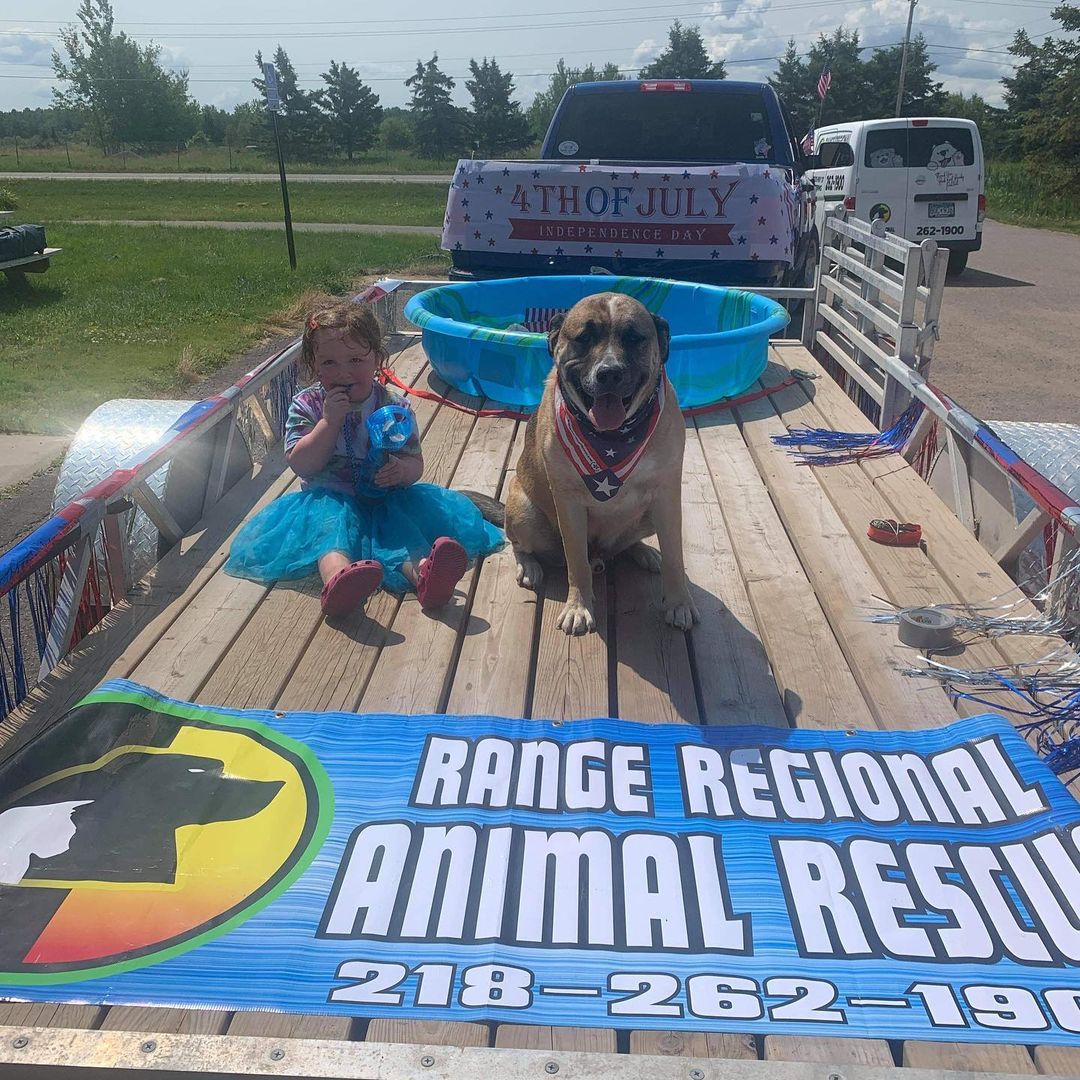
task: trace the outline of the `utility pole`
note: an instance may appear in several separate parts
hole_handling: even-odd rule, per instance
[[[267,106],[272,118],[273,130],[277,153],[283,204],[284,220],[290,266],[294,271],[297,265],[284,159],[279,128],[278,115],[281,103],[276,70],[272,63],[264,63],[263,67],[266,88]]]
[[[902,113],[902,104],[911,34],[914,10],[918,0],[909,0],[909,10],[905,35],[903,45],[895,112],[895,117],[900,117]]]

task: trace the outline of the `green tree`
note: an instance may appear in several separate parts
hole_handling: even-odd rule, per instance
[[[794,39],[789,39],[784,53],[778,63],[777,71],[769,80],[789,110],[797,135],[800,139],[814,123],[817,113],[816,81],[820,72],[812,73],[810,67],[800,56]]]
[[[531,140],[529,124],[518,102],[511,100],[514,92],[512,73],[502,72],[495,60],[484,58],[480,64],[470,59],[471,79],[464,83],[473,101],[469,122],[470,133],[478,146],[480,154],[486,157],[497,157],[523,150]]]
[[[360,80],[358,72],[347,64],[331,61],[330,70],[321,76],[328,86],[317,94],[317,102],[323,111],[327,128],[339,149],[344,150],[349,160],[353,160],[354,152],[369,149],[375,142],[382,113],[378,96]]]
[[[283,47],[279,45],[275,50],[273,61],[276,70],[281,104],[279,113],[284,127],[283,137],[291,154],[300,160],[315,160],[324,155],[325,137],[323,118],[313,94],[299,87],[296,71]],[[255,58],[260,74],[251,81],[266,102],[266,88],[263,76],[263,56],[260,50]],[[271,137],[269,118],[264,116],[262,143],[268,146]]]
[[[726,77],[724,62],[709,59],[699,27],[685,27],[676,19],[669,30],[668,46],[653,62],[641,70],[639,77],[643,79],[722,79]]]
[[[408,149],[414,145],[415,137],[411,116],[407,110],[399,107],[391,107],[383,110],[383,115],[379,129],[378,140],[381,146],[387,153],[400,152]]]
[[[914,37],[909,46],[901,111],[901,117],[939,115],[946,96],[940,82],[934,81],[933,75],[937,67],[930,58],[925,37],[920,33]],[[867,111],[865,118],[894,116],[903,48],[902,44],[875,50],[863,66],[869,96],[864,106]]]
[[[815,126],[858,119],[874,118],[875,114],[868,109],[869,88],[860,56],[861,50],[858,31],[851,31],[839,26],[830,37],[822,33],[808,51],[807,66],[811,85],[809,100],[814,113]],[[831,73],[831,84],[823,103],[819,100],[816,89],[819,78],[827,63]]]
[[[414,127],[415,149],[418,154],[429,159],[442,160],[460,146],[461,126],[460,112],[453,104],[451,95],[455,84],[454,80],[439,69],[437,52],[426,64],[418,60],[415,74],[405,80],[405,84],[412,92],[410,107]]]
[[[203,105],[200,110],[199,121],[199,131],[206,137],[207,141],[215,145],[224,145],[229,119],[229,113],[212,105]]]
[[[1006,110],[989,105],[980,95],[974,93],[965,96],[962,92],[950,92],[945,95],[938,115],[965,118],[973,121],[978,125],[986,157],[996,159],[1010,156],[1007,127],[1008,121],[1008,114]]]
[[[1009,51],[1024,61],[1011,77],[1003,79],[1005,100],[1015,120],[1018,145],[1032,160],[1063,167],[1074,180],[1080,176],[1080,39],[1046,37],[1041,45],[1035,45],[1024,30],[1019,30]],[[1080,7],[1065,3],[1055,8],[1052,15],[1065,32],[1073,34],[1080,30]]]
[[[196,130],[199,109],[189,96],[187,73],[165,71],[160,64],[161,47],[151,44],[142,47],[122,32],[114,33],[114,14],[109,0],[83,0],[76,14],[79,23],[62,28],[60,35],[66,58],[54,51],[52,61],[56,78],[68,85],[53,92],[57,106],[86,116],[104,150],[124,144],[184,141]]]
[[[608,62],[598,69],[593,63],[581,68],[568,68],[564,59],[560,58],[556,65],[556,70],[551,76],[547,89],[537,93],[526,112],[533,139],[539,140],[544,137],[557,107],[568,88],[572,85],[582,82],[622,80],[625,76],[614,62]]]

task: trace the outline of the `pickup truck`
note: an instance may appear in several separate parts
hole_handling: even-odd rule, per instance
[[[538,161],[461,162],[451,188],[443,246],[452,255],[451,279],[462,280],[547,273],[580,274],[597,267],[624,275],[669,277],[723,284],[799,287],[812,285],[820,244],[811,206],[813,187],[804,176],[806,163],[784,105],[770,84],[721,80],[626,80],[575,84],[567,90],[551,122]],[[544,233],[535,219],[519,219],[519,228],[488,236],[482,216],[468,212],[470,196],[481,193],[476,181],[464,183],[478,166],[496,167],[508,184],[500,185],[522,214],[545,194],[541,213],[566,221],[575,214],[594,225],[624,225],[611,244],[601,242],[610,234],[571,228],[569,236]],[[724,222],[696,243],[693,229],[629,229],[625,220],[636,212],[640,220],[688,227],[713,216]],[[763,249],[754,251],[753,229],[764,228]],[[485,207],[486,221],[499,220],[500,207]],[[761,199],[778,204],[769,216],[762,212]],[[739,195],[727,205],[725,196],[740,184]],[[605,188],[589,186],[593,179],[611,181]],[[580,191],[567,185],[581,173]]]

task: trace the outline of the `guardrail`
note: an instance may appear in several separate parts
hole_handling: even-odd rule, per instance
[[[969,413],[926,378],[938,335],[948,253],[929,238],[918,245],[885,233],[883,221],[870,223],[837,215],[826,218],[816,289],[816,308],[811,339],[813,350],[869,418],[885,431],[914,400],[923,407],[904,454],[952,507],[960,521],[1015,575],[1018,554],[1045,531],[1044,573],[1052,591],[1062,582],[1064,569],[1072,564],[1080,535],[1080,508],[1073,498],[1020,458],[988,424]],[[1035,502],[1035,508],[1017,523],[1012,486],[1017,485]],[[1080,611],[1080,598],[1055,595],[1052,602]],[[982,520],[995,517],[993,530],[981,529]]]

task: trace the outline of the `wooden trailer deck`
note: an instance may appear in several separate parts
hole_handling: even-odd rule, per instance
[[[868,624],[862,615],[884,599],[900,605],[988,598],[1013,586],[1005,574],[899,455],[819,470],[798,467],[769,437],[797,424],[870,431],[866,418],[800,345],[776,345],[762,385],[776,384],[794,367],[820,376],[734,410],[711,413],[688,424],[683,490],[686,563],[702,621],[689,636],[668,629],[657,609],[659,582],[630,564],[613,566],[597,580],[600,633],[569,640],[555,625],[565,594],[565,576],[550,573],[541,596],[518,588],[508,551],[489,558],[466,578],[455,604],[438,617],[425,616],[415,599],[378,594],[365,612],[334,628],[323,622],[315,584],[268,589],[221,573],[231,534],[252,505],[262,506],[295,482],[277,455],[231,491],[194,534],[169,553],[140,593],[84,642],[0,729],[14,746],[107,676],[126,676],[174,696],[222,706],[317,710],[484,713],[570,719],[606,714],[656,723],[796,725],[823,728],[917,728],[948,723],[958,715],[943,690],[899,675],[894,666],[905,657],[892,626]],[[116,1007],[0,1004],[3,1074],[20,1058],[9,1046],[21,1030],[49,1027],[113,1032],[268,1037],[278,1043],[242,1043],[254,1054],[290,1039],[512,1048],[560,1053],[649,1054],[714,1060],[671,1076],[718,1077],[756,1060],[828,1063],[857,1076],[859,1066],[1060,1075],[1080,1075],[1080,1048],[987,1045],[783,1036],[755,1037],[497,1025]],[[524,427],[512,420],[486,419],[414,398],[430,481],[500,494],[516,458]],[[1016,637],[968,646],[966,661],[980,667],[1043,656],[1057,642]],[[928,550],[883,548],[865,538],[873,516],[921,522]],[[239,1070],[237,1054],[202,1038],[190,1044],[183,1068],[192,1068],[200,1054],[228,1076]],[[430,377],[419,344],[409,343],[394,360],[398,376],[427,386]],[[142,1034],[96,1044],[95,1063],[137,1059]],[[459,1059],[497,1076],[532,1071],[491,1060]],[[639,1076],[669,1075],[658,1063],[641,1062]],[[279,1071],[303,1076],[291,1051]],[[575,1058],[561,1075],[588,1076]],[[90,1046],[69,1042],[70,1064]],[[251,1071],[279,1072],[261,1055]],[[610,1057],[594,1075],[617,1075]]]

